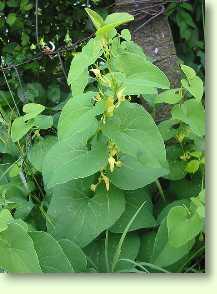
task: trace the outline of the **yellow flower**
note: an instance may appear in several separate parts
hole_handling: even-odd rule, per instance
[[[100,70],[96,68],[97,69],[91,69],[91,70],[97,78],[101,78],[101,74]]]
[[[114,170],[115,165],[116,161],[115,161],[114,157],[110,156],[108,159],[109,164],[110,168],[110,171],[113,172]]]
[[[103,174],[103,172],[101,172],[101,176],[103,181],[104,181],[106,188],[107,191],[109,191],[110,185],[110,181],[108,177]]]
[[[97,189],[98,184],[91,184],[90,189],[92,190],[90,191],[96,192],[96,187]]]

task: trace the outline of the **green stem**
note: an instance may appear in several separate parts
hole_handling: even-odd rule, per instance
[[[105,246],[105,258],[106,270],[108,274],[110,271],[109,261],[108,256],[108,230],[106,230]]]
[[[128,232],[131,226],[135,220],[137,216],[147,201],[144,201],[140,207],[138,209],[129,222],[121,236],[121,237],[117,246],[116,250],[114,254],[112,265],[112,272],[114,272],[116,265],[118,262],[120,257],[123,244],[123,243]]]
[[[166,198],[164,192],[160,183],[159,180],[156,180],[155,182],[159,192],[163,201],[166,202]]]

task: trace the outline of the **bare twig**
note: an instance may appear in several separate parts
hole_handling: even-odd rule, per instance
[[[36,29],[35,27],[36,41],[38,45],[39,42],[38,27],[38,0],[36,0],[35,7],[35,19]]]

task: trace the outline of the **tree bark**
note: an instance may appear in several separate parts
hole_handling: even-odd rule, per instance
[[[140,45],[143,48],[146,55],[151,57],[154,63],[166,74],[170,81],[172,87],[178,87],[180,79],[180,73],[177,62],[176,50],[174,45],[172,33],[170,27],[167,17],[163,13],[162,15],[157,16],[138,30],[137,29],[144,23],[145,19],[138,21],[135,16],[135,21],[129,24],[128,26],[132,33],[134,41]],[[115,0],[116,7],[115,8],[116,11],[123,11],[127,12],[132,13],[132,6],[137,2],[134,0]],[[170,108],[168,105],[163,105],[157,112],[156,116],[156,120],[159,121],[166,119],[169,116]],[[145,1],[140,1],[139,5],[137,1],[138,9],[141,4],[144,12],[144,10],[152,5],[154,1],[152,0],[147,0]],[[142,13],[141,11],[140,17]]]

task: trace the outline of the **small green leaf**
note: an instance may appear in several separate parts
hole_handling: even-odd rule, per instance
[[[4,10],[5,6],[5,2],[1,1],[0,2],[0,11]]]
[[[11,137],[13,142],[17,142],[18,141],[29,132],[30,129],[34,126],[34,122],[32,121],[27,121],[26,123],[23,117],[18,117],[13,121],[11,129]]]
[[[194,133],[199,136],[201,137],[205,135],[205,112],[202,103],[197,101],[194,99],[190,99],[186,101],[181,105],[176,105],[172,110],[172,118],[176,120],[180,120],[189,125]]]
[[[176,248],[183,246],[193,239],[202,231],[204,223],[203,224],[203,219],[201,219],[198,215],[194,213],[190,215],[186,208],[182,206],[176,206],[178,207],[173,207],[168,214],[167,218],[168,236],[168,240],[170,245]]]
[[[6,22],[10,25],[8,26],[13,26],[13,25],[16,21],[17,17],[15,13],[9,13],[7,17]]]
[[[179,247],[175,247],[170,244],[169,242],[168,235],[168,231],[166,221],[165,219],[161,224],[158,230],[155,240],[153,250],[153,254],[151,263],[153,263],[161,267],[166,267],[173,264],[188,254],[194,243],[194,239],[190,241],[184,245]]]
[[[167,149],[167,158],[169,166],[169,174],[165,176],[164,177],[173,181],[175,180],[179,180],[185,177],[186,173],[185,168],[186,164],[187,163],[179,158],[183,155],[183,151],[182,148],[178,145],[168,145],[166,151]]]
[[[179,102],[182,98],[183,97],[176,93],[177,91],[177,89],[170,89],[172,90],[168,90],[161,93],[156,97],[155,101],[156,105],[158,103],[160,103],[175,104]]]
[[[181,83],[184,88],[194,97],[195,97],[197,101],[200,101],[202,99],[204,90],[203,87],[203,81],[197,76],[187,82],[184,78],[183,80],[182,78]]]
[[[45,107],[43,105],[34,103],[28,103],[30,104],[25,104],[23,107],[23,112],[24,112],[27,114],[23,116],[23,119],[26,121],[36,117],[38,115],[45,110]]]
[[[102,17],[94,11],[88,8],[85,8],[85,10],[93,23],[96,28],[97,29],[98,29],[104,25],[104,21]]]
[[[52,116],[42,115],[38,115],[34,120],[34,125],[39,129],[48,129],[52,127],[53,123],[53,118]]]
[[[181,69],[184,73],[189,81],[193,79],[194,77],[195,79],[196,73],[193,68],[190,67],[185,65],[181,65]]]
[[[127,13],[123,12],[119,13],[113,13],[107,16],[105,20],[105,24],[111,24],[117,26],[121,25],[122,24],[127,23],[134,20],[134,17],[131,15]]]
[[[193,174],[197,172],[199,168],[200,164],[200,161],[198,160],[192,160],[188,162],[185,168],[186,172]]]
[[[179,200],[176,200],[170,203],[163,208],[158,215],[157,219],[157,223],[160,225],[165,218],[166,218],[168,214],[171,209],[172,208],[176,206],[183,206],[181,205],[188,207],[189,207],[190,201],[189,199],[183,199]]]
[[[131,34],[129,30],[127,29],[123,29],[121,32],[121,37],[127,41],[131,41]]]
[[[171,138],[175,137],[177,130],[174,128],[172,127],[175,126],[178,122],[178,121],[170,119],[169,120],[165,120],[158,124],[159,132],[160,130],[161,136],[162,136],[164,141],[170,140]]]

